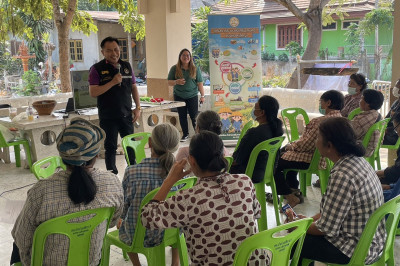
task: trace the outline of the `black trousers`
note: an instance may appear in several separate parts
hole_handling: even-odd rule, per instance
[[[126,117],[115,119],[100,119],[100,127],[104,130],[106,134],[106,138],[104,143],[105,153],[105,161],[107,170],[111,170],[114,174],[118,174],[118,170],[116,166],[116,155],[118,136],[118,132],[122,139],[125,135],[133,134],[134,128],[133,130],[132,115]],[[135,155],[133,149],[128,149],[128,155],[130,162],[134,164],[135,160]]]
[[[297,179],[297,172],[295,171],[291,171],[286,174],[286,178],[285,180],[284,171],[286,169],[306,169],[308,168],[310,164],[304,162],[290,161],[279,158],[277,168],[274,177],[277,191],[278,195],[287,195],[292,193],[291,188],[296,189],[297,189],[299,185],[299,181]]]
[[[180,107],[177,108],[179,117],[179,119],[183,134],[183,136],[185,136],[189,134],[187,118],[187,114],[188,112],[192,122],[193,128],[194,130],[196,127],[196,119],[198,112],[198,96],[187,99],[182,98],[176,95],[174,95],[174,100],[177,101],[181,101],[185,102],[186,106]]]
[[[21,261],[19,253],[19,249],[15,243],[14,241],[13,243],[13,248],[10,261],[10,265],[15,264],[13,263],[21,262]]]
[[[327,240],[324,236],[320,236],[310,235],[307,234],[304,241],[299,260],[298,265],[302,266],[302,259],[305,258],[314,260],[322,262],[340,264],[345,264],[349,263],[350,259],[337,248]],[[292,250],[292,255],[293,255],[295,248],[294,246]]]

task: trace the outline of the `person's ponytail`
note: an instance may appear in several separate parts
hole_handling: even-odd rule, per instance
[[[97,187],[92,177],[85,168],[84,166],[73,166],[72,172],[69,178],[68,185],[68,195],[72,201],[76,204],[84,203],[85,205],[89,203],[94,199],[97,192]]]

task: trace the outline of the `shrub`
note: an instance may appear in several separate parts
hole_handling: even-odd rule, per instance
[[[285,87],[288,82],[289,82],[291,75],[291,73],[286,73],[286,74],[274,76],[272,78],[268,79],[265,77],[263,77],[263,83],[262,81],[263,87],[270,87],[274,88],[279,87]]]
[[[278,57],[278,60],[284,62],[288,62],[289,60],[288,55],[286,53],[282,53],[284,54],[280,54]]]

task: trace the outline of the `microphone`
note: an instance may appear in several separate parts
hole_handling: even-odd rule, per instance
[[[117,70],[118,68],[118,73],[122,73],[120,72],[121,66],[118,62],[116,65]],[[121,83],[118,85],[121,86]]]

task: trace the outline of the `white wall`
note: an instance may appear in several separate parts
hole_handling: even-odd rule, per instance
[[[83,48],[83,62],[73,62],[74,66],[74,70],[87,70],[95,63],[101,60],[104,57],[98,55],[101,55],[99,45],[98,37],[97,33],[92,33],[88,36],[79,31],[73,32],[71,29],[70,32],[69,39],[81,39]],[[57,29],[58,28],[54,28],[50,38],[51,38],[51,42],[55,44],[57,48],[53,51],[53,55],[52,57],[53,63],[58,64],[59,62],[58,36]],[[97,24],[96,20],[94,23]]]

